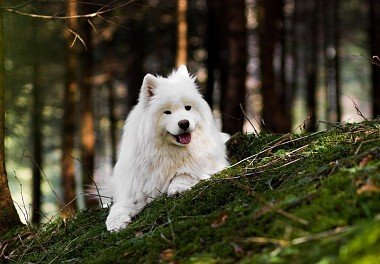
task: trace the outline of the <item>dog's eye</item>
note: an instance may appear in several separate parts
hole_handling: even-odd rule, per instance
[[[164,111],[164,114],[168,115],[171,114],[171,111]]]
[[[185,110],[189,111],[191,108],[191,106],[187,105],[186,107],[185,105]]]

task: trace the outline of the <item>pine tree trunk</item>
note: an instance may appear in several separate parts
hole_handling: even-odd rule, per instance
[[[244,105],[245,101],[245,92],[247,53],[247,38],[245,12],[245,1],[235,0],[226,1],[225,11],[227,15],[225,19],[227,20],[226,31],[227,46],[226,63],[226,71],[221,73],[227,76],[221,78],[221,82],[223,83],[221,93],[221,107],[223,127],[222,130],[227,133],[232,134],[242,131],[244,121],[242,112],[240,108],[240,104]]]
[[[188,7],[188,1],[186,0],[177,0],[177,46],[176,63],[176,67],[178,67],[183,64],[187,64],[188,49],[187,36],[187,28],[188,28],[187,24],[186,15]]]
[[[275,73],[273,65],[274,58],[275,44],[281,28],[281,20],[283,4],[282,0],[261,0],[259,3],[259,36],[260,58],[261,77],[263,101],[263,110],[262,117],[264,122],[263,127],[268,130],[277,133],[286,133],[290,131],[291,125],[289,121],[290,117],[288,115],[290,109],[284,109],[282,101],[282,96],[285,92],[276,83]]]
[[[81,68],[82,76],[82,80],[80,88],[81,108],[81,149],[82,181],[83,189],[85,190],[93,184],[94,161],[95,157],[95,126],[93,106],[93,57],[92,36],[91,34],[92,28],[88,21],[82,20],[83,24],[81,36],[86,45],[87,48],[82,47],[81,52],[82,63]],[[92,196],[85,196],[86,208],[94,207],[98,205],[98,200],[93,198]],[[86,8],[84,13],[89,13],[93,10]]]
[[[373,108],[373,118],[376,118],[380,116],[380,58],[380,0],[369,0],[370,26],[369,31],[369,35],[371,52],[370,56],[378,56],[373,60],[377,63],[372,65],[372,86]]]
[[[338,27],[338,0],[323,0],[323,31],[325,35],[324,40],[325,64],[325,74],[326,78],[325,82],[326,84],[327,121],[334,122],[340,122],[340,101],[339,72],[339,60],[338,33],[339,29],[335,29]]]
[[[294,98],[294,94],[295,94],[298,88],[298,73],[299,65],[298,52],[298,46],[299,41],[298,36],[298,30],[299,8],[299,3],[297,3],[297,0],[293,0],[294,8],[291,18],[291,28],[290,32],[291,38],[291,47],[290,49],[292,64],[290,79],[289,83],[290,95],[292,99]]]
[[[32,199],[32,223],[39,224],[41,219],[41,185],[42,157],[42,111],[41,74],[41,66],[37,60],[34,66],[33,78],[34,77],[32,94],[33,98],[32,123],[32,131],[33,153],[33,165],[32,169],[33,177],[32,186],[33,184]]]
[[[214,106],[214,89],[216,78],[215,74],[217,70],[219,62],[218,60],[220,55],[220,46],[219,39],[220,35],[219,31],[220,29],[218,25],[218,20],[220,15],[219,12],[218,5],[220,5],[217,0],[207,0],[207,55],[208,53],[207,62],[207,71],[208,75],[207,82],[207,88],[205,94],[205,99],[208,103],[211,108],[215,107]]]
[[[67,40],[66,41],[66,82],[64,94],[63,112],[62,159],[61,161],[62,165],[62,172],[61,179],[63,190],[64,209],[62,212],[63,217],[76,212],[77,208],[76,197],[75,178],[74,150],[75,150],[76,110],[78,88],[77,75],[76,71],[78,66],[78,58],[77,60],[78,52],[76,46],[79,43],[74,43],[73,48],[71,46],[75,37],[73,36],[71,32],[66,31]],[[67,5],[68,11],[68,16],[73,16],[77,15],[77,1],[69,1]],[[68,19],[68,27],[74,31],[79,32],[78,22],[76,18]]]
[[[117,150],[116,124],[115,109],[115,97],[114,88],[111,80],[109,80],[108,82],[107,80],[108,96],[108,109],[109,109],[108,113],[109,115],[110,129],[111,149],[111,153],[112,165],[113,167],[116,163],[117,159],[117,154],[116,156]]]
[[[7,176],[5,164],[5,148],[4,144],[5,136],[5,89],[4,80],[5,76],[4,59],[4,54],[3,47],[4,49],[3,30],[3,12],[0,8],[0,234],[4,233],[14,227],[22,225],[21,223],[13,202],[9,189]],[[0,5],[2,5],[4,1],[0,0]]]
[[[308,29],[307,33],[308,35],[307,49],[310,52],[306,52],[307,61],[306,64],[306,88],[307,94],[306,98],[307,108],[307,112],[309,119],[306,123],[305,131],[316,131],[317,127],[316,118],[316,96],[317,78],[318,56],[318,35],[319,17],[319,13],[320,9],[319,0],[309,0],[307,4],[308,9],[307,12],[309,14]]]

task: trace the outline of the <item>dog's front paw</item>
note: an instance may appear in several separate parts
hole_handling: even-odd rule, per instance
[[[114,213],[113,214],[112,209],[106,220],[106,226],[108,231],[112,232],[116,232],[120,230],[125,228],[131,220],[131,218],[128,214],[122,213]]]
[[[169,187],[167,192],[168,196],[175,196],[180,194],[192,188],[192,186],[186,185],[179,185],[171,184]]]

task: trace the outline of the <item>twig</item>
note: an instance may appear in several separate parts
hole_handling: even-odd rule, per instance
[[[311,235],[298,238],[292,240],[291,243],[292,245],[296,245],[308,242],[319,239],[324,238],[338,234],[349,231],[353,227],[347,226],[343,227],[338,227],[334,229]]]
[[[13,13],[19,14],[19,15],[43,19],[64,19],[62,20],[70,19],[89,18],[93,18],[103,14],[108,13],[114,10],[125,7],[126,6],[135,1],[136,0],[131,0],[127,2],[116,6],[111,7],[108,5],[103,6],[97,11],[92,13],[80,15],[68,16],[45,15],[42,15],[24,12],[17,10],[13,8],[3,8],[3,10]],[[109,7],[108,9],[104,10],[107,7]]]
[[[241,103],[239,105],[242,112],[247,121],[249,122],[253,129],[256,136],[259,136],[259,134],[250,120],[247,115],[246,112],[245,112],[243,107]]]
[[[270,244],[274,244],[278,245],[282,247],[286,247],[306,243],[311,241],[329,237],[335,235],[346,232],[352,229],[352,227],[348,226],[344,227],[338,227],[334,229],[311,235],[297,238],[292,240],[278,239],[262,237],[249,237],[243,240],[243,242],[249,243]]]
[[[256,157],[264,153],[277,147],[291,143],[297,142],[297,141],[305,139],[316,135],[322,133],[326,131],[327,130],[321,130],[323,131],[318,131],[306,136],[301,137],[275,145],[267,148],[261,151],[260,152],[243,159],[225,168],[226,169],[228,169],[236,166],[246,161]]]

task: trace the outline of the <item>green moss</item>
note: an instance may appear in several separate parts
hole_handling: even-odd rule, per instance
[[[258,138],[240,134],[234,135],[228,145],[232,161],[239,164],[220,173],[210,180],[201,182],[191,190],[177,198],[161,197],[147,206],[126,229],[118,233],[107,233],[104,222],[109,209],[84,211],[65,222],[59,220],[43,228],[35,230],[21,229],[2,237],[3,245],[8,245],[4,252],[15,263],[35,262],[104,263],[120,262],[135,263],[177,262],[186,263],[368,263],[380,257],[378,249],[380,242],[380,136],[378,123],[363,123],[340,126],[328,131],[313,134],[295,135],[262,135]],[[21,241],[15,233],[21,234]]]

